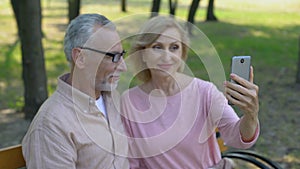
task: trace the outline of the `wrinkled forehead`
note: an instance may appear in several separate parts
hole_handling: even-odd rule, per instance
[[[121,46],[121,41],[119,36],[116,30],[112,30],[108,28],[104,27],[97,26],[95,27],[95,31],[93,34],[88,40],[84,46],[94,48],[100,50],[107,51],[111,49],[116,47]]]

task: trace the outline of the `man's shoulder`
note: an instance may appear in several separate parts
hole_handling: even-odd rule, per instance
[[[66,99],[62,98],[61,97],[56,91],[55,93],[46,100],[42,105],[37,113],[35,118],[34,119],[38,126],[41,126],[46,127],[50,125],[52,125],[56,123],[61,125],[65,124],[70,120],[74,118],[74,106],[72,106],[71,102]]]

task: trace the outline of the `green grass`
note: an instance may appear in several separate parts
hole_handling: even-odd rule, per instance
[[[298,58],[298,47],[300,32],[300,2],[296,0],[267,0],[257,1],[245,0],[241,1],[235,0],[225,0],[215,1],[215,13],[220,22],[205,22],[207,0],[200,2],[200,8],[195,17],[196,25],[209,39],[216,50],[222,62],[227,78],[229,73],[231,55],[251,55],[253,59],[252,63],[255,70],[255,80],[260,86],[261,112],[262,135],[256,147],[259,151],[279,161],[291,161],[288,168],[299,168],[299,163],[300,154],[295,151],[283,151],[282,145],[299,150],[298,142],[292,140],[297,138],[299,143],[299,132],[293,137],[288,137],[294,134],[291,130],[298,130],[300,122],[296,122],[299,116],[294,112],[299,112],[299,91],[293,85],[296,73]],[[23,83],[21,78],[22,64],[16,26],[9,0],[0,1],[0,68],[0,109],[12,108],[21,109],[23,102]],[[57,76],[69,70],[63,51],[63,41],[64,31],[68,23],[67,14],[67,2],[58,0],[42,0],[43,10],[43,32],[45,36],[43,40],[47,71],[49,96],[55,89]],[[115,21],[120,32],[126,32],[121,37],[126,39],[126,34],[136,32],[139,26],[138,22],[144,20],[148,15],[142,17],[133,15],[150,11],[151,0],[128,0],[127,13],[121,13],[119,1],[115,0],[110,1],[106,0],[87,0],[82,2],[81,13],[91,12],[104,14]],[[203,64],[191,50],[187,63],[192,72],[198,77],[209,79]],[[180,1],[176,13],[178,17],[186,20],[190,1]],[[161,9],[162,13],[168,13],[167,1],[164,0]],[[124,48],[128,51],[130,44],[124,40]],[[270,144],[278,147],[274,153],[270,148]],[[275,135],[270,134],[268,130],[274,130]],[[200,42],[200,38],[195,40],[196,44]]]

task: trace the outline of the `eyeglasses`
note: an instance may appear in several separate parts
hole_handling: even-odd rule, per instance
[[[106,52],[94,49],[87,47],[79,47],[77,48],[84,49],[92,51],[99,53],[104,54],[108,56],[112,57],[112,62],[116,63],[119,62],[120,59],[125,55],[126,51],[124,50],[120,53],[114,53]]]

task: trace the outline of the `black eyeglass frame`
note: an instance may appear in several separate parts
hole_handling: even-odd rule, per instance
[[[106,52],[102,51],[87,47],[79,47],[77,48],[84,49],[92,51],[99,53],[104,54],[108,56],[112,57],[112,62],[115,63],[120,62],[118,61],[122,58],[120,57],[123,57],[126,52],[124,49],[121,53],[114,53]]]

